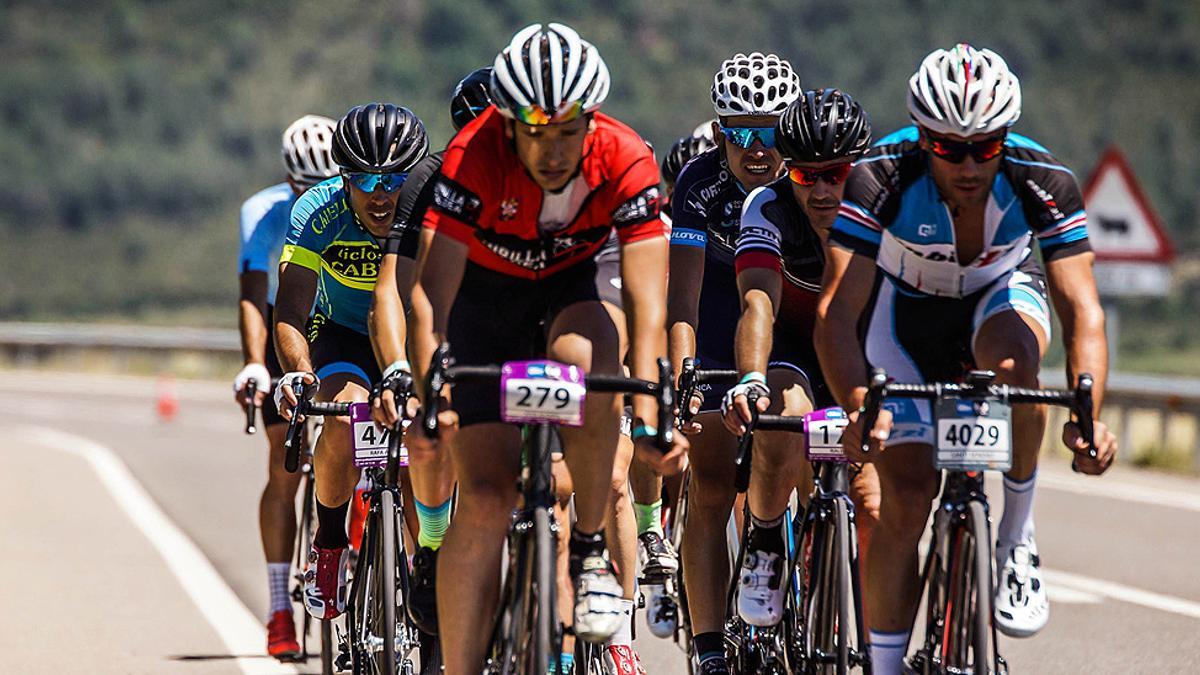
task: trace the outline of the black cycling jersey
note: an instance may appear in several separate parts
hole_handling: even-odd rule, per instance
[[[425,157],[413,167],[400,191],[396,209],[396,217],[385,245],[384,254],[396,254],[415,260],[425,213],[433,198],[435,181],[431,180],[438,172],[442,164],[444,150]]]

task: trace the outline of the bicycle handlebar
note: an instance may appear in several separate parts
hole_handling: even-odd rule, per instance
[[[1048,404],[1068,407],[1076,417],[1083,440],[1087,443],[1089,457],[1096,458],[1097,452],[1094,441],[1092,420],[1093,406],[1092,391],[1094,380],[1090,374],[1079,374],[1075,390],[1035,389],[1025,388],[993,383],[994,374],[989,371],[971,371],[964,383],[947,383],[913,384],[888,382],[886,374],[882,369],[875,369],[872,373],[871,383],[862,413],[864,421],[864,435],[873,427],[884,397],[892,397],[934,400],[959,397],[977,399],[992,397],[1016,404]],[[864,438],[863,447],[865,453],[867,442]]]
[[[589,374],[584,377],[585,390],[596,392],[640,394],[654,396],[659,404],[658,425],[659,432],[655,441],[656,447],[665,452],[671,448],[674,438],[673,420],[675,400],[675,390],[670,364],[666,359],[660,357],[657,361],[658,371],[658,382],[607,374]],[[438,438],[438,425],[437,416],[441,408],[439,393],[444,386],[469,381],[498,381],[502,374],[503,365],[454,365],[448,343],[443,342],[437,348],[426,376],[421,422],[423,430],[429,438]]]
[[[740,376],[737,370],[702,370],[696,368],[695,359],[689,357],[682,361],[678,387],[680,396],[678,403],[680,407],[678,418],[678,423],[680,427],[690,423],[694,416],[690,408],[690,400],[695,396],[700,385],[705,384],[735,384]]]
[[[311,385],[307,385],[302,382],[296,384],[293,389],[299,403],[293,410],[285,441],[285,469],[292,474],[298,469],[299,463],[301,435],[303,430],[302,419],[308,416],[344,416],[349,415],[351,402],[318,402],[309,400],[310,393],[308,390]]]

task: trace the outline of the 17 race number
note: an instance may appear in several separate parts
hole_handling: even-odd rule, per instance
[[[805,427],[807,443],[806,448],[806,456],[811,461],[847,461],[842,446],[842,434],[849,421],[843,410],[835,407],[811,412],[805,415]]]

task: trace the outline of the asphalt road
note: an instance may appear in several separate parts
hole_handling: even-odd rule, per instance
[[[9,411],[0,424],[0,593],[0,651],[3,673],[314,673],[316,665],[282,666],[265,657],[266,578],[257,535],[257,505],[265,470],[265,439],[242,434],[241,417],[223,382],[179,383],[175,388],[180,410],[171,422],[160,420],[154,407],[159,383],[148,379],[0,372],[0,408]],[[1036,639],[1001,641],[1012,673],[1176,673],[1200,671],[1200,537],[1200,481],[1118,468],[1100,480],[1074,476],[1056,459],[1042,468],[1036,507],[1039,544],[1053,603],[1050,624]],[[681,651],[641,630],[637,646],[650,675],[685,672]]]

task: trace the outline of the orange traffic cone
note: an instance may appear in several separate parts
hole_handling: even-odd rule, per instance
[[[159,376],[157,387],[157,397],[156,406],[158,414],[161,420],[166,421],[172,421],[178,411],[179,406],[174,377],[168,374]]]

